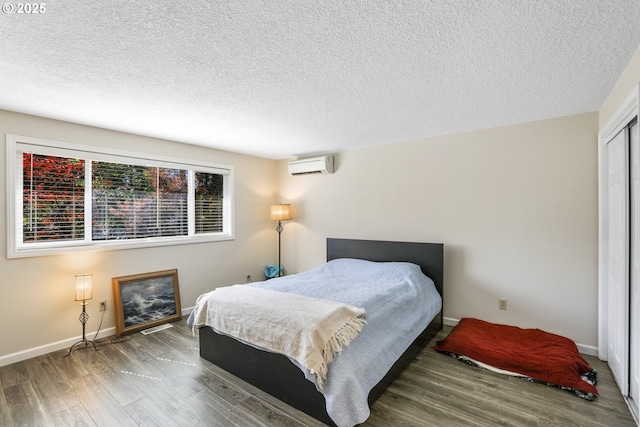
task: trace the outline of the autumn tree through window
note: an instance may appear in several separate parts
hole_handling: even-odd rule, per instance
[[[8,254],[14,255],[58,252],[64,248],[83,248],[106,244],[113,248],[135,245],[140,246],[187,243],[205,240],[222,240],[232,238],[231,197],[232,166],[194,164],[156,159],[144,159],[124,153],[96,152],[95,148],[71,146],[67,144],[37,140],[9,135],[6,140],[12,144],[14,157],[9,166],[15,165],[14,183],[10,184],[21,196],[10,198],[18,203],[11,209],[16,214],[9,233],[13,240]]]
[[[22,157],[23,165],[23,242],[35,242],[45,240],[84,240],[84,164],[83,160],[23,153]]]

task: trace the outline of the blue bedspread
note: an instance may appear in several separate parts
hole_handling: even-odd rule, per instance
[[[327,379],[321,391],[325,397],[328,414],[339,427],[349,427],[364,422],[370,415],[367,399],[370,391],[384,376],[395,362],[442,308],[442,301],[431,279],[427,278],[416,264],[397,262],[379,263],[353,259],[336,259],[309,271],[297,274],[249,284],[282,292],[292,292],[312,297],[336,301],[364,308],[367,314],[367,323],[358,336],[329,366]],[[315,376],[296,363],[304,373],[307,379],[315,383]]]

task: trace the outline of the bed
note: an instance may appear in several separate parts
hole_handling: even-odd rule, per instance
[[[209,327],[201,327],[199,331],[200,351],[201,356],[227,371],[292,406],[329,425],[352,425],[364,421],[362,414],[353,416],[355,421],[336,416],[336,401],[342,399],[331,394],[326,388],[320,391],[315,383],[310,380],[308,374],[289,358],[283,355],[262,350],[215,331]],[[434,314],[428,314],[428,318],[420,328],[406,334],[411,336],[407,344],[392,350],[399,355],[390,363],[390,367],[372,387],[366,398],[366,417],[369,413],[368,408],[384,391],[435,335],[442,328],[443,322],[442,305],[443,285],[443,244],[342,239],[329,238],[327,242],[327,264],[334,260],[364,260],[378,263],[383,262],[411,263],[419,266],[419,270],[432,280],[439,299],[438,311]],[[331,369],[337,370],[343,360],[359,358],[358,342],[344,349],[331,365],[329,379],[332,373]],[[361,336],[372,331],[365,326]],[[368,319],[374,319],[375,315],[367,312]],[[333,418],[328,414],[332,411]],[[334,376],[340,375],[335,371]]]

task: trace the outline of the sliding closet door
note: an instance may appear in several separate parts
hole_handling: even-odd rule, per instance
[[[631,254],[630,309],[629,313],[630,317],[629,386],[629,398],[637,410],[640,400],[640,373],[639,369],[640,349],[640,253],[640,148],[639,127],[637,122],[630,128],[629,139],[630,143],[631,189]]]
[[[628,351],[629,347],[628,322],[629,258],[629,164],[627,131],[625,129],[613,138],[607,145],[608,171],[608,262],[607,269],[608,279],[607,300],[608,322],[607,333],[608,337],[607,348],[607,358],[615,378],[623,394],[628,395]]]

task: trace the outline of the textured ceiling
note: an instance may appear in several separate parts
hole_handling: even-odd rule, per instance
[[[1,13],[0,18],[0,108],[15,111],[276,159],[407,140],[598,110],[640,44],[640,2],[636,0],[387,0],[287,0],[158,1],[60,0],[47,3],[43,14]]]

